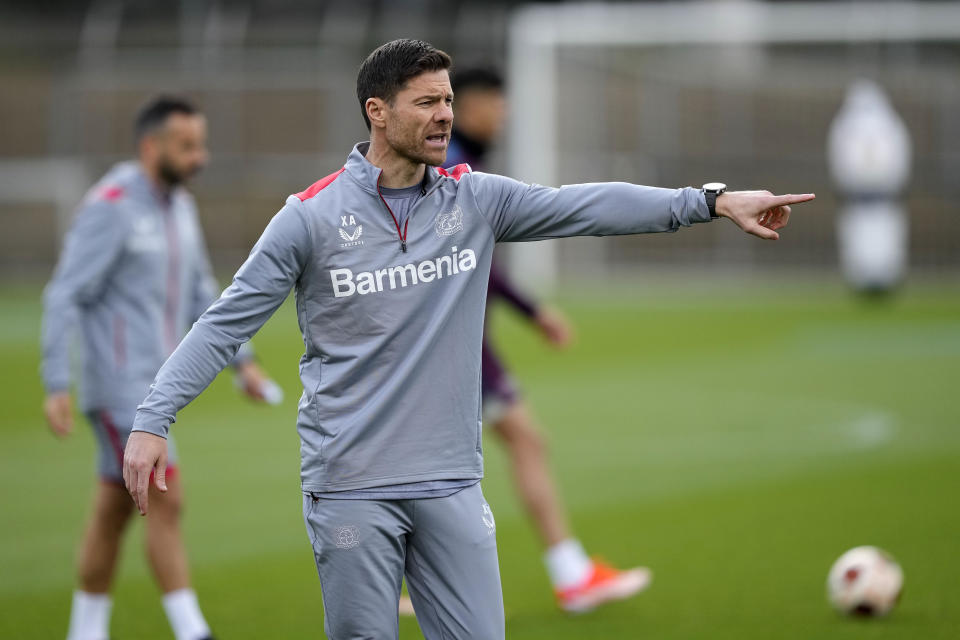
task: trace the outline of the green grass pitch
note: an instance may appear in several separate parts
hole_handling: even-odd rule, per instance
[[[576,530],[588,549],[621,566],[647,564],[656,572],[652,588],[638,597],[577,618],[558,613],[550,592],[536,538],[518,506],[498,444],[487,436],[484,491],[496,514],[509,639],[616,638],[797,638],[960,638],[960,390],[960,290],[955,286],[914,286],[888,304],[860,304],[835,285],[748,286],[731,278],[716,287],[656,285],[560,297],[578,329],[578,343],[565,353],[552,352],[506,311],[494,315],[498,341],[550,439],[554,467]],[[180,416],[176,429],[187,499],[185,526],[195,585],[205,612],[220,639],[322,637],[322,601],[300,510],[296,430],[297,362],[302,346],[289,301],[254,340],[263,362],[288,395],[280,408],[254,406],[239,398],[226,374]],[[0,639],[63,638],[74,579],[74,555],[94,482],[92,434],[80,419],[72,438],[57,442],[43,425],[38,374],[39,287],[0,288],[0,387],[3,397],[0,436]],[[904,600],[888,619],[869,621],[843,619],[829,610],[823,594],[827,569],[842,550],[870,543],[889,549],[905,568]],[[172,637],[142,555],[142,529],[137,522],[126,542],[115,591],[112,633],[120,640]],[[414,620],[401,620],[401,637],[420,638]]]

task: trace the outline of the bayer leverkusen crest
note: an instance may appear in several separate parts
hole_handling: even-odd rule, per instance
[[[450,212],[442,213],[437,216],[435,227],[436,232],[439,237],[449,236],[455,234],[463,229],[463,218],[461,210],[457,204]]]

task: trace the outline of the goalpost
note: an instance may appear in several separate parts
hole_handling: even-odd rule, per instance
[[[840,57],[844,48],[922,44],[960,41],[960,3],[882,2],[763,3],[746,0],[737,1],[648,4],[587,4],[531,5],[517,10],[511,18],[507,65],[511,108],[507,155],[509,174],[525,181],[556,186],[563,180],[580,181],[565,164],[573,166],[592,166],[585,158],[579,165],[574,158],[581,150],[565,151],[560,142],[582,123],[616,142],[609,123],[592,123],[593,118],[609,118],[616,108],[570,116],[572,123],[563,122],[561,111],[569,102],[578,100],[561,57],[601,52],[610,57],[637,55],[630,52],[666,52],[669,57],[699,49],[702,69],[693,75],[704,84],[738,81],[747,87],[756,55],[785,45],[807,47],[817,55],[825,46]],[[511,269],[521,281],[538,290],[550,290],[557,280],[560,253],[571,246],[551,242],[524,244],[510,254]],[[572,252],[588,266],[605,260],[606,245],[593,243]],[[673,136],[681,146],[684,137],[668,108],[663,110],[665,130],[650,135]],[[676,64],[674,78],[658,78],[661,88],[694,80],[684,79],[685,67]],[[955,77],[943,91],[945,103],[960,104],[958,82]],[[656,154],[639,162],[641,177],[656,177]],[[599,60],[596,74],[633,73],[628,62],[612,72],[602,66],[610,61]],[[722,79],[710,76],[718,54],[729,68]],[[801,75],[814,92],[819,85],[814,73]],[[624,95],[597,80],[602,93],[614,93],[612,101]],[[627,155],[627,169],[637,169],[637,158]],[[642,118],[628,107],[620,111],[635,119]],[[594,158],[602,158],[603,150],[593,149]],[[739,114],[742,105],[734,104],[730,110]],[[702,178],[723,179],[725,175],[709,175]],[[831,67],[828,60],[819,69]]]

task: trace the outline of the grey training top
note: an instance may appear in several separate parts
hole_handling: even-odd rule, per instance
[[[295,286],[298,321],[306,348],[299,365],[304,390],[299,403],[298,429],[301,441],[301,480],[304,491],[339,491],[435,480],[481,479],[482,475],[480,384],[481,340],[489,269],[494,243],[584,235],[606,235],[670,231],[710,219],[703,196],[697,189],[661,189],[621,183],[585,184],[553,188],[526,184],[502,176],[471,172],[465,164],[448,171],[428,167],[424,195],[409,213],[408,234],[404,242],[377,189],[380,170],[365,159],[368,143],[357,144],[343,168],[290,198],[269,224],[230,286],[202,316],[161,370],[135,418],[134,429],[165,436],[176,414],[208,385],[241,345],[261,327]]]
[[[42,335],[42,375],[47,392],[65,391],[70,387],[69,342],[78,323],[83,337],[83,373],[80,386],[80,406],[85,410],[97,408],[132,409],[144,398],[158,370],[189,327],[217,297],[220,288],[213,277],[193,197],[181,187],[164,194],[156,189],[135,161],[115,165],[86,195],[67,234],[54,275],[45,290]],[[246,348],[240,358],[250,356]]]
[[[432,480],[360,489],[325,492],[314,492],[313,495],[331,499],[403,500],[447,497],[480,481],[475,479],[458,480]],[[380,186],[379,189],[385,203],[396,220],[401,231],[406,224],[410,210],[423,195],[423,184],[416,184],[412,186],[397,189]]]

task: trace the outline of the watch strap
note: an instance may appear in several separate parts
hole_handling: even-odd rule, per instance
[[[711,219],[716,219],[720,217],[716,212],[716,202],[718,194],[714,191],[704,190],[705,198],[709,213]]]
[[[720,217],[716,210],[716,203],[718,196],[727,191],[727,185],[719,182],[710,182],[703,185],[701,189],[704,194],[706,204],[708,208],[710,219],[715,219]]]

